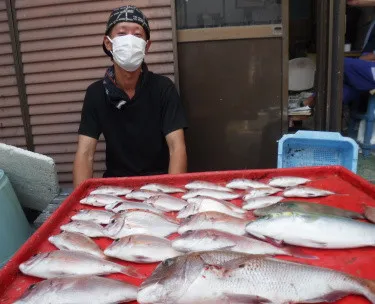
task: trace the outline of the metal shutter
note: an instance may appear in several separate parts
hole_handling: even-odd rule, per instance
[[[16,0],[16,12],[21,48],[23,66],[35,147],[35,151],[54,157],[58,168],[60,183],[65,184],[72,184],[72,165],[78,137],[77,133],[84,94],[87,86],[104,75],[105,70],[111,63],[102,50],[101,45],[105,29],[105,25],[110,12],[113,8],[128,4],[133,4],[141,8],[150,20],[152,45],[146,60],[151,71],[169,76],[173,81],[174,71],[174,63],[172,37],[171,6],[171,0],[97,1],[67,0]],[[96,176],[101,176],[105,167],[105,145],[102,139],[98,145],[94,167]]]

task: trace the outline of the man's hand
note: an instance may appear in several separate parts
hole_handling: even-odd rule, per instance
[[[375,54],[371,53],[363,55],[360,57],[359,58],[359,59],[367,61],[370,61],[375,62]]]
[[[184,135],[184,131],[181,129],[170,133],[166,136],[166,140],[168,145],[170,157],[169,170],[169,174],[174,174],[185,173],[187,170],[187,158],[185,142]]]
[[[347,4],[353,6],[358,6],[362,7],[371,6],[375,6],[375,0],[347,0]]]

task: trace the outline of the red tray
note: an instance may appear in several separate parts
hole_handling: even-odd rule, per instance
[[[36,253],[49,251],[57,249],[47,240],[50,235],[59,234],[61,225],[70,221],[70,217],[80,209],[92,208],[79,204],[79,200],[87,195],[90,190],[101,185],[119,185],[131,187],[139,187],[147,183],[155,182],[179,186],[183,186],[190,181],[198,179],[224,184],[231,179],[243,177],[265,181],[272,177],[286,175],[306,177],[313,180],[309,185],[341,193],[349,194],[344,196],[333,196],[317,199],[305,199],[305,201],[314,201],[358,212],[363,212],[363,204],[375,206],[375,186],[345,168],[337,166],[319,167],[280,169],[235,171],[198,173],[190,174],[124,178],[92,179],[85,182],[70,195],[55,212],[28,240],[16,253],[0,271],[0,303],[11,303],[20,297],[30,284],[41,281],[41,279],[23,275],[18,268],[19,264],[26,260]],[[285,259],[299,261],[310,264],[334,269],[367,279],[375,279],[375,248],[362,248],[346,250],[327,250],[303,249],[306,254],[318,256],[320,260],[305,260],[288,257],[279,257]],[[114,260],[122,265],[133,265],[146,275],[150,275],[158,264],[143,265]],[[358,296],[350,296],[336,303],[345,304],[353,304],[370,303],[365,299]],[[140,286],[141,280],[130,278],[120,274],[107,276]],[[111,243],[110,239],[101,238],[96,241],[102,249]],[[238,205],[241,201],[232,201]]]

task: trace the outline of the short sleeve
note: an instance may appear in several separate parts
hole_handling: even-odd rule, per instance
[[[166,136],[170,133],[180,129],[186,129],[188,126],[188,124],[184,108],[179,95],[175,86],[173,82],[169,78],[167,87],[166,85],[166,90],[163,98],[162,121],[163,126],[162,127],[163,134]]]
[[[94,85],[88,87],[86,91],[81,114],[81,120],[78,132],[81,135],[83,135],[97,139],[99,139],[100,134],[102,133],[101,126],[98,115],[96,105],[97,104],[96,100],[100,94],[94,89],[96,89]]]

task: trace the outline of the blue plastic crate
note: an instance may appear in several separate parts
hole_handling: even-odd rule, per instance
[[[358,144],[351,138],[341,136],[341,134],[336,132],[304,131],[299,131],[294,134],[285,135],[278,141],[278,168],[283,168],[313,166],[341,165],[355,173],[357,172],[358,152]]]

